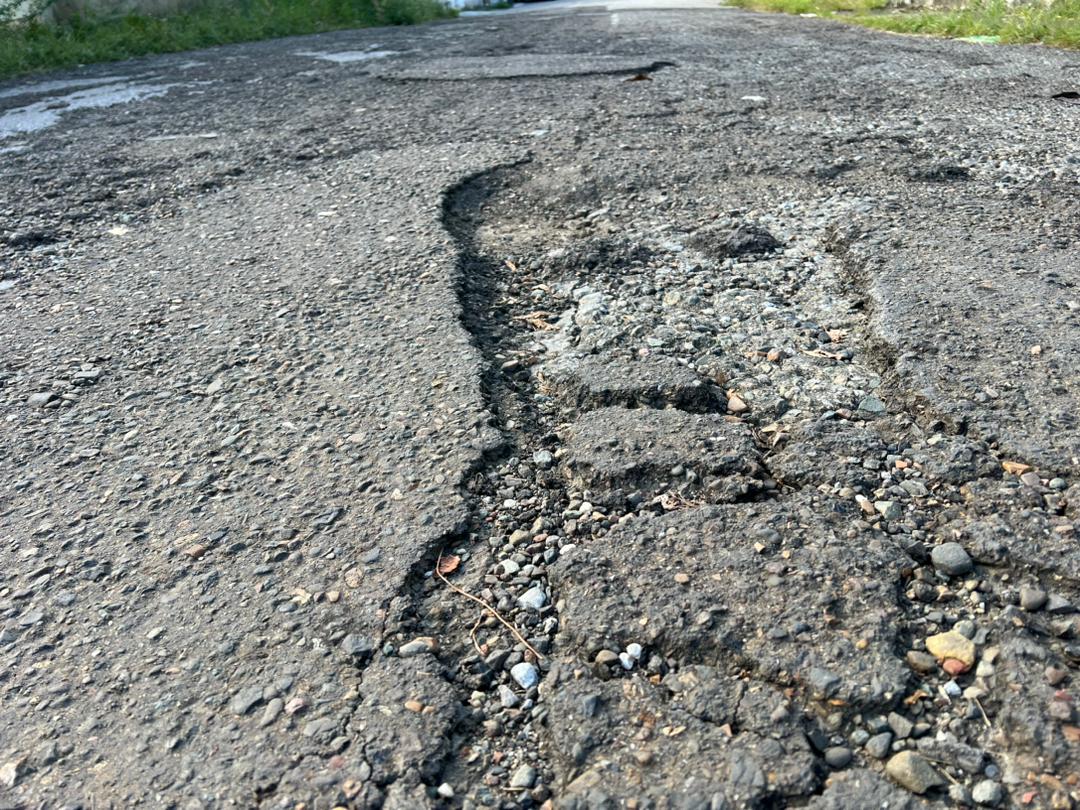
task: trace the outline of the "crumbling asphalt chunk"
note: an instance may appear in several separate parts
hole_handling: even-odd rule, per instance
[[[770,254],[780,249],[781,243],[766,229],[753,223],[742,223],[733,229],[711,226],[698,231],[688,240],[688,244],[710,258],[719,261],[731,258],[740,258],[745,256]]]
[[[873,705],[900,695],[910,674],[896,655],[901,610],[894,589],[899,572],[910,560],[885,538],[869,542],[853,556],[828,523],[815,517],[824,506],[806,501],[766,514],[753,505],[731,505],[680,510],[660,517],[635,519],[567,555],[551,568],[551,577],[563,599],[562,630],[568,645],[589,661],[601,650],[620,650],[634,642],[661,656],[720,668],[743,667],[770,682],[796,686],[812,701],[838,700],[848,705]]]
[[[812,751],[794,716],[771,723],[769,712],[786,702],[782,694],[770,688],[745,684],[718,671],[702,668],[697,676],[716,682],[707,695],[724,703],[712,710],[732,720],[716,723],[701,719],[700,700],[705,693],[672,702],[665,686],[656,686],[643,677],[603,683],[592,678],[570,678],[553,685],[549,729],[562,808],[623,807],[628,799],[643,798],[656,802],[677,793],[684,806],[739,807],[758,806],[769,797],[798,796],[813,792],[822,779]],[[668,775],[662,782],[649,777],[655,772]],[[755,704],[751,694],[761,698],[761,705]]]
[[[878,466],[869,464],[868,460],[875,459],[885,451],[885,444],[877,433],[857,423],[839,420],[827,420],[808,423],[794,429],[790,438],[769,460],[769,467],[773,474],[786,485],[796,487],[811,485],[840,483],[851,487],[870,487],[880,480]]]
[[[597,502],[616,505],[631,497],[647,500],[668,492],[690,500],[699,498],[711,502],[742,500],[763,489],[766,482],[752,435],[746,425],[715,414],[691,414],[680,411],[605,407],[587,413],[565,429],[566,452],[563,458],[563,467],[573,486],[588,492]]]
[[[703,413],[715,411],[721,405],[714,389],[708,380],[671,358],[660,356],[634,360],[589,355],[578,360],[568,359],[543,372],[543,386],[555,389],[555,395],[566,411],[581,412],[609,406],[663,408],[671,407],[682,411]]]

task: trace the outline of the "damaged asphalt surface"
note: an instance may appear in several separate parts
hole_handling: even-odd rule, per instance
[[[1080,104],[1053,95],[1080,86],[1077,55],[1038,47],[993,47],[883,35],[815,20],[619,3],[608,8],[547,6],[408,29],[343,32],[101,66],[0,87],[0,808],[368,807],[759,808],[1077,807],[1080,803],[1080,580],[1078,207]]]

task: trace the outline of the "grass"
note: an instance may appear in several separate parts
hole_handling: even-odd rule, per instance
[[[1010,7],[1004,0],[979,0],[955,9],[908,11],[885,11],[885,0],[732,0],[736,5],[757,10],[801,14],[811,13],[826,17],[832,17],[877,29],[901,33],[954,37],[993,37],[1004,43],[1036,43],[1069,48],[1080,48],[1080,0],[1039,0]]]
[[[39,70],[118,60],[149,54],[167,53],[218,45],[351,28],[418,23],[455,15],[438,0],[197,0],[183,11],[162,17],[135,13],[118,16],[73,15],[53,24],[40,21],[0,23],[0,78]]]

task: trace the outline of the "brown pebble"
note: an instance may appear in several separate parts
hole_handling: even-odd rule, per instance
[[[1066,670],[1053,666],[1047,666],[1044,673],[1047,683],[1052,686],[1058,686],[1064,681],[1068,674]]]
[[[422,703],[414,699],[409,700],[405,701],[404,706],[409,711],[418,713],[422,711],[424,707]]]
[[[955,677],[968,671],[971,667],[963,661],[953,658],[947,658],[942,661],[941,665],[942,669],[950,675]]]
[[[686,574],[681,572],[675,574],[674,578],[677,583],[681,584],[685,584],[690,581],[690,577]]]

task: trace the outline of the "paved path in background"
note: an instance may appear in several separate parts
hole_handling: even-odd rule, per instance
[[[542,4],[417,28],[342,32],[92,67],[0,85],[0,807],[745,807],[1075,806],[1080,798],[1078,504],[1078,104],[1056,94],[1080,88],[1080,58],[1067,52],[894,37],[815,20],[755,15],[702,3]]]

